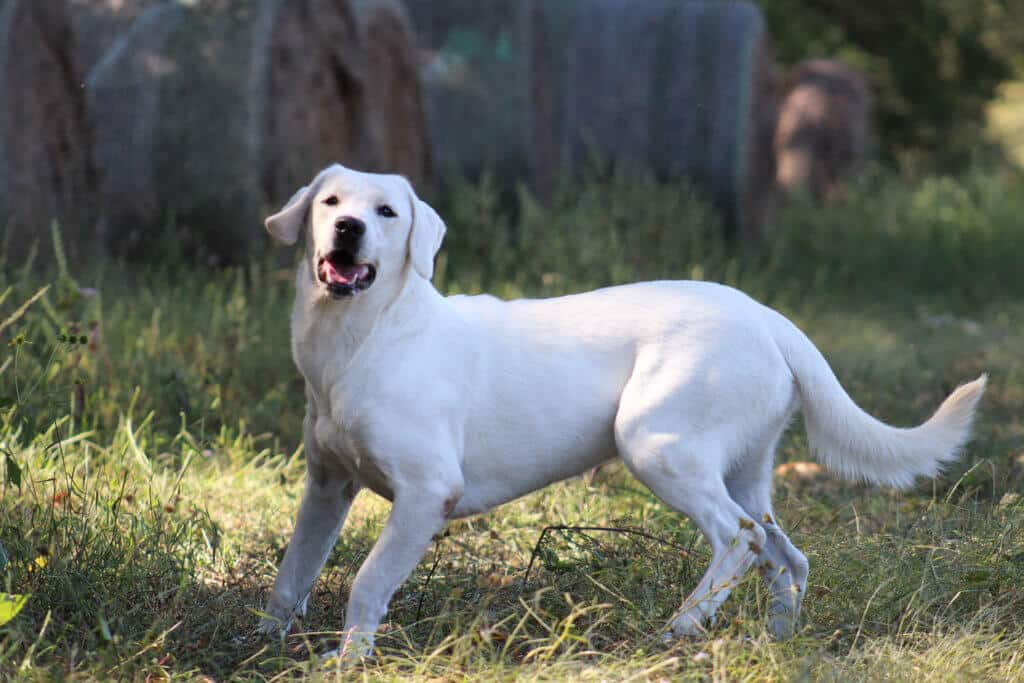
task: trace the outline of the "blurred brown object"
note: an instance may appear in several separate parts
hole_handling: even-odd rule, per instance
[[[826,475],[824,468],[818,463],[804,461],[796,461],[781,464],[776,467],[774,472],[775,476],[794,482],[811,482],[824,478]]]
[[[414,31],[403,5],[396,0],[293,0],[264,10],[263,23],[267,28],[265,56],[267,73],[260,104],[264,111],[263,190],[270,204],[280,204],[293,194],[296,187],[329,163],[339,161],[364,170],[405,174],[415,185],[427,180],[429,168],[429,145]]]
[[[835,196],[844,178],[856,173],[866,158],[869,135],[871,97],[867,79],[860,71],[838,61],[818,59],[799,63],[787,74],[775,137],[775,148],[778,168],[777,181],[780,188],[788,193],[806,191],[819,200],[827,200]]]
[[[336,161],[368,169],[376,163],[370,104],[370,64],[362,44],[358,19],[348,0],[297,0],[278,2],[262,0],[261,34],[255,38],[266,45],[257,49],[252,75],[255,92],[253,137],[258,139],[252,150],[261,169],[263,194],[271,205],[281,204],[321,168]]]

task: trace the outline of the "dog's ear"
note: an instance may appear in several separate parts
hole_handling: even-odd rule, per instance
[[[418,198],[411,186],[407,181],[412,205],[413,217],[408,246],[410,262],[418,274],[427,280],[432,278],[434,266],[434,260],[443,240],[446,230],[445,224],[439,215],[430,205]]]
[[[286,245],[293,245],[297,240],[306,218],[312,195],[309,186],[304,186],[294,195],[279,212],[268,217],[265,222],[266,228],[272,237],[279,242]]]

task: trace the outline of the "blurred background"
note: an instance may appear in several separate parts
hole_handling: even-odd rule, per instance
[[[553,207],[567,185],[628,170],[663,183],[684,182],[682,193],[708,207],[712,235],[730,248],[764,249],[777,233],[787,201],[834,202],[844,196],[844,185],[880,172],[912,177],[1013,170],[1024,157],[1024,0],[866,0],[853,4],[837,0],[518,0],[0,0],[0,221],[5,255],[21,260],[55,221],[73,257],[163,261],[173,255],[201,265],[243,263],[266,247],[259,220],[328,162],[406,174],[428,198],[451,205],[460,185],[486,185],[498,207],[514,224],[530,201]],[[501,225],[481,226],[500,244]]]

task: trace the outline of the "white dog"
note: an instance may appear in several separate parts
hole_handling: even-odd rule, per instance
[[[786,536],[771,510],[773,450],[795,411],[802,410],[813,452],[827,467],[845,477],[899,487],[909,486],[916,476],[934,476],[968,439],[972,418],[987,381],[984,376],[957,389],[923,425],[908,429],[890,427],[857,408],[814,345],[786,318],[732,288],[703,282],[651,282],[546,300],[502,301],[488,295],[443,297],[431,284],[433,261],[446,230],[442,221],[401,176],[360,173],[337,165],[324,170],[265,223],[274,239],[293,245],[306,227],[306,254],[298,270],[291,326],[294,360],[306,380],[307,414],[303,428],[309,474],[294,533],[280,568],[261,631],[283,633],[304,612],[310,590],[338,536],[354,496],[363,486],[394,502],[386,527],[354,579],[346,614],[344,658],[367,655],[391,597],[449,519],[478,514],[616,456],[669,507],[690,517],[706,537],[713,553],[712,564],[669,626],[675,636],[700,633],[739,578],[756,562],[772,591],[769,628],[779,638],[793,632],[806,586],[808,561]]]

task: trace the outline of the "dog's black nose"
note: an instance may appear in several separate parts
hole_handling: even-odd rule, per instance
[[[335,224],[336,232],[341,236],[345,236],[353,238],[361,237],[365,233],[366,227],[364,222],[360,219],[349,216],[344,216],[337,219]]]

